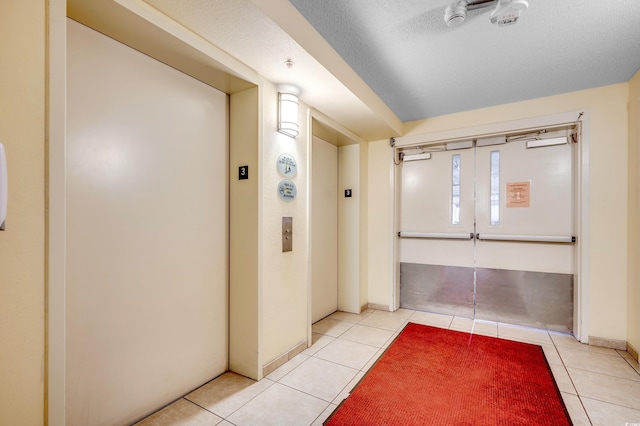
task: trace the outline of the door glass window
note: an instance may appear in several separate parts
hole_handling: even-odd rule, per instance
[[[491,176],[490,187],[490,225],[500,225],[500,151],[492,151],[490,155],[490,172]]]
[[[461,158],[460,154],[456,154],[452,156],[452,197],[451,222],[454,226],[460,224],[460,166]]]

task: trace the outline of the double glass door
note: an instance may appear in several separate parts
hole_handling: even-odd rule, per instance
[[[569,331],[573,328],[574,205],[573,146],[567,130],[560,130],[556,137],[542,142],[536,138],[515,138],[505,143],[506,138],[483,139],[434,147],[407,149],[402,160],[399,241],[401,307],[440,313]]]

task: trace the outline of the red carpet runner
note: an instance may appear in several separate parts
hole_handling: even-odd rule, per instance
[[[330,426],[349,425],[539,425],[571,425],[570,420],[542,350],[540,346],[431,327],[410,323],[325,424]]]

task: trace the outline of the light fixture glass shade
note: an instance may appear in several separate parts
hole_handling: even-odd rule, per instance
[[[278,131],[281,133],[294,138],[299,135],[298,112],[298,96],[288,93],[279,93],[279,99]]]

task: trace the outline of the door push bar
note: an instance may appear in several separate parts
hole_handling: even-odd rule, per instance
[[[501,241],[524,242],[550,243],[571,244],[576,244],[576,236],[546,236],[524,235],[509,235],[487,234],[476,234],[475,237],[477,240],[492,241]]]
[[[408,232],[398,232],[398,237],[403,238],[431,239],[469,240],[474,239],[486,241],[523,242],[549,243],[570,244],[575,244],[576,240],[576,236],[546,236],[524,235],[509,235],[487,234],[461,233],[430,233]]]
[[[465,240],[469,240],[474,238],[474,233],[430,233],[408,232],[398,232],[398,237],[403,238],[431,239],[448,239]]]

